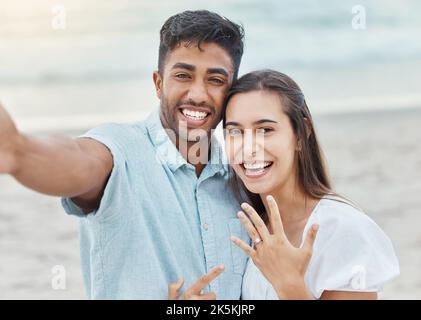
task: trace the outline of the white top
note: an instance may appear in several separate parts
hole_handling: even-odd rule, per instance
[[[346,203],[331,199],[323,198],[318,203],[311,214],[305,226],[301,246],[304,242],[309,228],[317,222],[319,228],[313,248],[313,254],[305,276],[305,284],[314,298],[319,299],[324,290],[363,292],[376,292],[381,291],[384,284],[399,275],[399,264],[390,240],[374,221],[361,211]],[[271,300],[278,299],[276,292],[250,258],[243,278],[242,293],[242,300]]]

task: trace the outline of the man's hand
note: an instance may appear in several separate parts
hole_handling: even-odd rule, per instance
[[[224,266],[220,266],[216,267],[203,276],[195,283],[189,288],[181,295],[179,295],[179,291],[183,285],[184,281],[185,280],[181,279],[176,282],[169,285],[168,296],[169,300],[216,300],[216,296],[214,292],[202,293],[202,290],[212,281],[221,274],[224,270]]]
[[[17,160],[18,144],[22,137],[20,135],[12,119],[0,102],[0,174],[10,174],[16,169],[17,165]]]

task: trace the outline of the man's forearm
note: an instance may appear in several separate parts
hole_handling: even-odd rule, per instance
[[[87,141],[82,144],[75,140],[70,138],[60,137],[53,137],[41,139],[23,135],[19,135],[15,147],[14,156],[15,164],[12,168],[11,174],[21,183],[29,188],[42,193],[57,196],[73,197],[90,192],[90,191],[103,185],[108,176],[107,172],[111,170],[111,164],[105,162],[95,155],[95,148],[101,148],[97,142],[91,142]]]

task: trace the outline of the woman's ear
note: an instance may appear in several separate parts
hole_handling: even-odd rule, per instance
[[[296,151],[301,152],[302,150],[302,143],[300,139],[299,140],[298,138],[297,143]]]
[[[160,73],[158,71],[154,71],[153,74],[153,81],[155,86],[156,92],[158,98],[161,99],[162,91],[162,79]]]
[[[305,125],[306,135],[307,139],[309,138],[312,132],[312,126],[311,122],[308,118],[304,117],[304,121]]]

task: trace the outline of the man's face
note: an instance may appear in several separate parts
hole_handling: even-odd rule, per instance
[[[232,59],[225,50],[216,44],[212,43],[201,44],[202,51],[195,45],[186,46],[184,42],[169,52],[164,65],[163,77],[156,71],[153,75],[158,97],[161,102],[161,120],[164,127],[172,130],[180,140],[196,141],[205,135],[209,135],[210,131],[215,128],[221,119],[222,105],[227,91],[231,85],[234,73]]]

